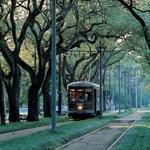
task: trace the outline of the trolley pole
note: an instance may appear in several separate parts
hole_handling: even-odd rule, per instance
[[[56,125],[56,0],[51,0],[53,1],[49,1],[51,2],[52,20],[52,40],[51,55],[52,65],[51,63],[52,73],[51,79],[52,81],[51,80],[52,84],[52,94],[51,109],[51,127],[52,131],[55,131]]]

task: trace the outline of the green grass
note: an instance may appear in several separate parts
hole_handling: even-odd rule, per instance
[[[46,150],[51,150],[63,144],[72,139],[80,136],[83,135],[88,132],[103,126],[111,122],[117,117],[126,115],[132,112],[127,112],[129,113],[124,113],[107,116],[102,117],[101,119],[97,117],[95,118],[85,120],[77,121],[72,121],[71,123],[62,125],[58,127],[57,127],[56,131],[58,132],[53,132],[49,130],[42,131],[23,138],[19,138],[3,142],[0,142],[0,149],[3,150]]]
[[[50,123],[50,118],[43,118],[38,121],[34,122],[30,122],[24,121],[16,123],[8,123],[8,124],[4,126],[5,125],[0,125],[0,134],[8,132],[20,130],[24,129],[37,127],[42,126],[49,125]],[[69,121],[69,118],[66,116],[60,116],[58,117],[57,118],[58,122],[64,122]]]
[[[137,122],[134,127],[129,130],[123,137],[119,142],[113,149],[114,150],[150,150],[150,113],[145,113],[143,117],[138,121]]]
[[[4,126],[5,125],[0,125],[0,134],[9,132],[14,131],[25,129],[37,127],[42,126],[49,125],[50,123],[50,118],[43,118],[38,121],[34,122],[30,122],[24,121],[16,123],[8,123],[8,124]],[[57,121],[60,122],[65,122],[69,121],[69,118],[66,116],[57,116]],[[126,115],[125,111],[124,113],[118,114],[119,113],[113,114],[112,113],[113,117],[116,118],[122,115]],[[127,114],[129,113],[131,112],[127,112]],[[109,115],[110,117],[111,115],[111,114]]]
[[[117,119],[118,118],[120,118],[130,114],[134,112],[134,110],[129,110],[125,112],[115,113],[109,114],[109,116],[111,116]]]

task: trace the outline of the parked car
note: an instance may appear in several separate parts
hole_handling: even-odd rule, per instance
[[[61,114],[67,114],[68,112],[68,106],[61,106]],[[56,106],[56,112],[58,112],[58,106]]]
[[[19,112],[20,118],[21,120],[25,120],[27,117],[28,112],[28,108],[26,107],[21,107],[20,109],[19,107]]]

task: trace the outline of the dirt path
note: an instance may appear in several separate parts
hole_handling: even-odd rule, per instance
[[[116,139],[130,126],[133,122],[141,118],[141,117],[143,113],[141,112],[136,112],[131,115],[125,117],[117,120],[113,123],[112,123],[104,128],[93,133],[89,135],[79,139],[74,142],[69,143],[65,145],[63,146],[65,147],[58,148],[55,150],[107,150],[107,149],[113,142]]]

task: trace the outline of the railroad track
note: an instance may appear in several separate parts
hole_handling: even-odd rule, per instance
[[[129,126],[130,127],[126,129],[128,130],[126,130],[113,142],[107,149],[107,150],[111,150],[120,140],[127,132],[129,130],[133,127],[138,120],[136,120]]]
[[[115,122],[111,123],[108,124],[103,127],[97,129],[82,136],[55,149],[56,150],[73,150],[77,149],[80,150],[80,149],[84,150],[84,146],[86,150],[94,150],[111,150],[116,143],[126,134],[128,130],[133,127],[137,120],[138,120],[141,118],[142,114],[141,112],[137,112],[132,115],[130,115],[121,119],[117,119]],[[125,128],[126,126],[126,130],[121,130]],[[116,140],[114,142],[114,138],[115,136]],[[88,148],[89,146],[89,149]]]
[[[82,136],[80,136],[80,137],[73,140],[61,146],[56,148],[55,150],[61,150],[61,149],[66,147],[72,144],[73,143],[78,141],[89,136],[90,135],[97,132],[98,131],[99,131],[107,127],[107,126],[113,124],[111,123],[108,124],[104,126],[94,130]]]

